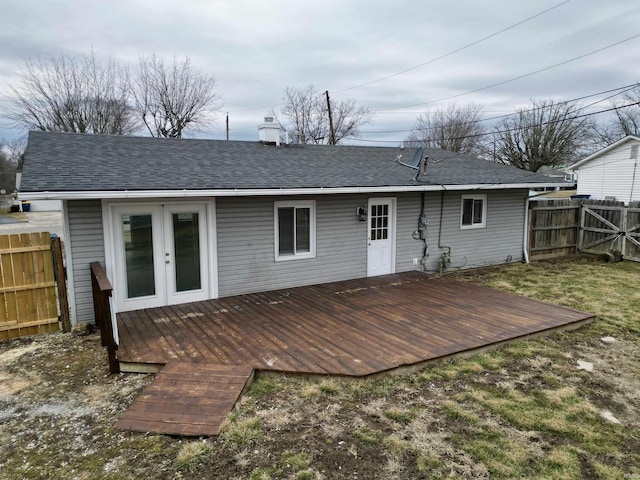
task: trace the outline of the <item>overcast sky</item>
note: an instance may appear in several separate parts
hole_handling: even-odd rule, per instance
[[[16,74],[24,60],[63,54],[86,54],[93,48],[98,58],[113,58],[124,63],[135,63],[141,54],[170,58],[189,56],[197,70],[215,75],[224,104],[215,128],[197,133],[200,137],[224,139],[224,113],[229,112],[231,140],[257,140],[257,126],[271,107],[278,109],[285,87],[313,84],[321,91],[328,90],[334,102],[349,98],[376,111],[372,123],[364,128],[360,143],[375,145],[398,144],[414,124],[417,116],[428,109],[441,108],[452,102],[483,104],[486,117],[509,113],[535,99],[568,100],[640,82],[640,0],[454,0],[450,1],[420,0],[267,0],[143,0],[4,0],[0,12],[0,109],[6,105],[9,87],[18,83]],[[11,140],[22,133],[0,117],[0,139]],[[431,61],[546,11],[550,11],[437,61]],[[607,101],[590,107],[592,112],[609,107]],[[607,93],[586,100],[589,104],[605,97]],[[544,69],[541,73],[511,80]]]

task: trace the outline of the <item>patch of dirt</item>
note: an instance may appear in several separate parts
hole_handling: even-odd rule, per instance
[[[145,452],[135,449],[136,445],[148,445],[148,437],[113,430],[112,426],[118,416],[151,380],[151,376],[132,374],[110,375],[105,354],[98,335],[81,336],[57,333],[0,342],[0,470],[2,478],[102,478],[107,471],[115,478],[175,478],[175,469],[167,473],[168,461],[142,467],[139,457]],[[176,449],[171,447],[172,438],[158,436],[160,444],[167,443],[167,453]]]

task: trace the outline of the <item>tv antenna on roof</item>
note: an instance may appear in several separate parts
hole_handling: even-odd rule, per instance
[[[405,163],[401,161],[403,155],[399,155],[396,159],[397,163],[401,165],[412,169],[417,171],[417,172],[413,179],[417,181],[419,176],[421,172],[420,164],[422,163],[422,167],[423,173],[426,173],[428,158],[430,157],[426,156],[423,159],[424,148],[421,146],[416,149],[410,163]]]

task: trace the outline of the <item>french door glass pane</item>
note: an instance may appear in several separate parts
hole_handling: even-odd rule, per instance
[[[175,281],[176,291],[179,292],[201,289],[200,253],[199,234],[199,224],[198,213],[175,213],[172,215],[173,231],[174,253]]]
[[[296,252],[310,252],[310,208],[296,208]]]
[[[125,252],[125,263],[127,290],[127,298],[134,298],[155,295],[155,279],[153,249],[152,217],[149,213],[141,215],[122,215],[121,219]]]

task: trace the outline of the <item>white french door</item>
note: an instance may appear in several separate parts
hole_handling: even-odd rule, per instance
[[[368,227],[367,272],[367,276],[374,276],[394,273],[395,267],[395,198],[371,198],[368,203],[368,213],[367,217]]]
[[[204,300],[209,298],[209,259],[207,229],[207,211],[205,203],[167,203],[162,205],[119,205],[113,207],[112,216],[114,243],[116,285],[115,290],[118,311],[124,311]]]

